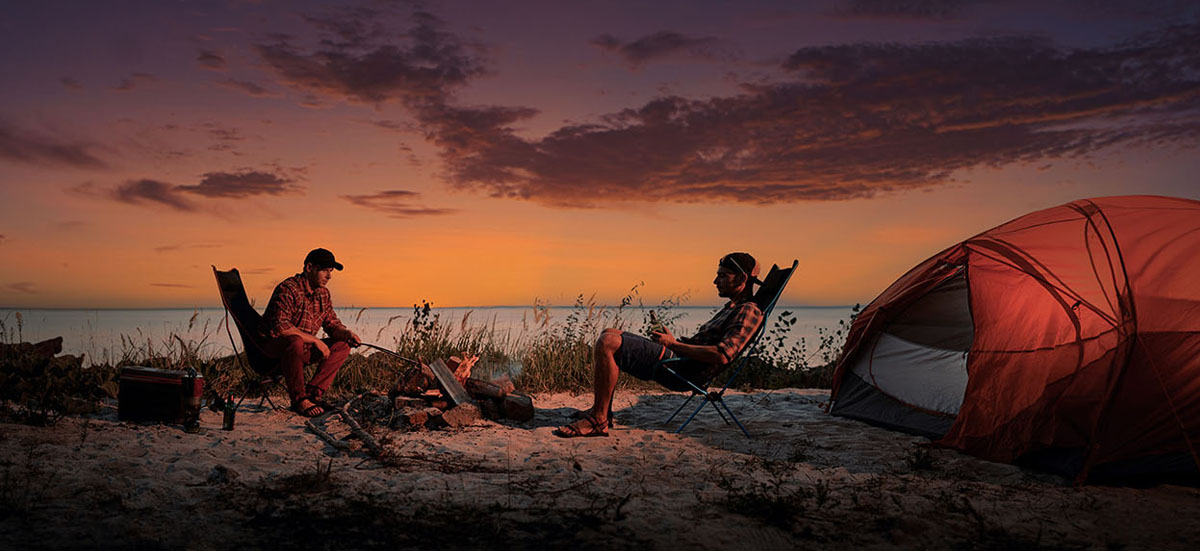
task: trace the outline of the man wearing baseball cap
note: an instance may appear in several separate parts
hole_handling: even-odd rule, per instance
[[[308,417],[320,415],[328,406],[322,399],[349,354],[349,349],[360,345],[360,338],[344,326],[333,310],[330,293],[326,286],[335,270],[341,271],[344,267],[328,249],[318,248],[309,252],[304,261],[302,272],[286,279],[275,287],[265,312],[261,331],[267,339],[264,350],[267,355],[279,359],[293,411]],[[312,378],[306,382],[304,378],[304,365],[317,362],[317,368]],[[315,334],[322,328],[327,338],[318,339]]]
[[[661,360],[678,357],[683,359],[676,368],[677,373],[697,383],[707,379],[730,363],[747,344],[763,321],[762,309],[753,301],[753,284],[763,284],[758,278],[759,266],[753,255],[735,251],[720,258],[713,283],[719,296],[730,300],[711,320],[701,326],[693,336],[676,338],[666,326],[655,327],[650,338],[612,328],[603,330],[595,345],[593,367],[594,379],[592,408],[580,413],[580,420],[554,430],[553,434],[565,438],[609,435],[607,429],[612,426],[612,403],[620,371],[643,380],[654,380],[672,390],[682,391],[690,388],[662,370]]]

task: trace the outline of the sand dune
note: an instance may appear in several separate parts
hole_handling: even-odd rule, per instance
[[[184,434],[178,427],[117,422],[114,407],[90,418],[69,418],[50,428],[1,424],[0,548],[190,548],[194,549],[455,548],[483,546],[605,548],[893,548],[1183,548],[1200,539],[1200,489],[1165,485],[1142,489],[1094,486],[1075,488],[1056,477],[920,446],[921,439],[826,415],[821,408],[826,391],[786,390],[733,394],[727,399],[755,437],[749,440],[707,409],[679,436],[660,425],[682,399],[677,394],[619,394],[615,404],[618,425],[607,438],[559,439],[549,433],[588,398],[566,394],[536,395],[537,417],[527,424],[486,422],[458,430],[410,432],[375,430],[387,450],[382,459],[336,450],[305,429],[298,415],[243,405],[235,431],[220,431],[218,414],[203,413],[204,435]]]

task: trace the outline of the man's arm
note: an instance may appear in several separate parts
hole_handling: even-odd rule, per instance
[[[677,354],[683,357],[714,365],[722,365],[728,361],[716,345],[702,345],[690,344],[682,342],[672,335],[669,330],[664,327],[662,332],[654,332],[651,338]]]
[[[341,322],[332,307],[331,297],[327,302],[327,306],[322,325],[327,335],[334,340],[345,341],[353,347],[356,347],[362,342],[358,335],[351,331]]]
[[[330,352],[327,345],[315,336],[299,329],[290,321],[299,305],[294,294],[289,292],[283,287],[279,285],[274,291],[264,314],[264,321],[267,326],[267,335],[273,338],[278,338],[291,336],[298,337],[304,342],[312,345],[318,350],[322,357],[327,357]]]
[[[665,329],[662,333],[654,332],[652,339],[662,344],[676,353],[687,358],[718,366],[727,365],[744,348],[763,320],[761,312],[754,304],[743,304],[734,312],[720,341],[713,345],[701,345],[682,342]]]

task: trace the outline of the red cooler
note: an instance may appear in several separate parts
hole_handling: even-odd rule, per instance
[[[119,384],[118,407],[118,419],[124,421],[147,421],[171,423],[187,423],[198,418],[204,382],[203,376],[193,369],[174,370],[135,366],[121,368]]]

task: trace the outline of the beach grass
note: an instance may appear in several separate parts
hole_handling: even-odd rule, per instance
[[[495,325],[472,320],[470,311],[457,320],[444,320],[430,302],[414,305],[411,317],[396,316],[374,336],[377,342],[391,332],[390,348],[401,356],[429,362],[439,358],[479,356],[473,374],[481,379],[509,378],[521,392],[569,391],[582,392],[592,389],[594,342],[603,329],[611,327],[648,336],[655,320],[673,329],[680,316],[674,309],[686,301],[686,296],[675,296],[649,307],[640,302],[636,285],[617,306],[599,305],[593,297],[578,296],[568,314],[555,320],[548,302],[536,301],[520,331],[498,330]],[[47,423],[60,414],[79,411],[81,401],[91,403],[116,395],[119,368],[132,365],[169,369],[194,369],[205,377],[207,396],[239,397],[253,378],[243,353],[217,356],[208,352],[214,339],[227,337],[224,320],[214,328],[204,327],[200,339],[186,339],[174,333],[159,341],[122,335],[120,349],[102,353],[103,361],[41,362],[31,358],[5,357],[0,368],[0,379],[11,384],[0,385],[0,397],[19,418]],[[796,317],[786,310],[768,320],[769,327],[733,386],[742,389],[803,388],[828,388],[849,320],[830,330],[821,329],[819,341],[811,351],[804,339],[788,345]],[[410,365],[383,354],[350,354],[330,392],[337,397],[389,389]],[[0,319],[0,344],[19,341],[21,319],[18,314],[15,327]],[[644,390],[657,388],[656,384],[621,376],[621,388]]]

